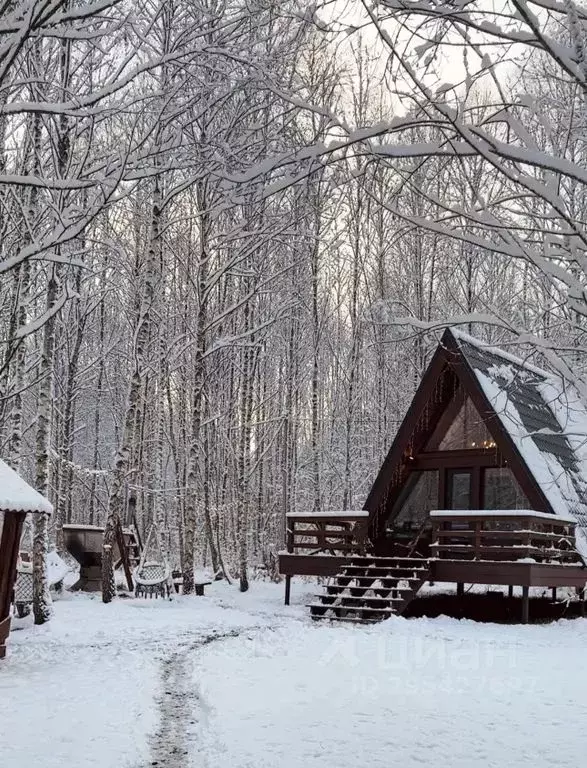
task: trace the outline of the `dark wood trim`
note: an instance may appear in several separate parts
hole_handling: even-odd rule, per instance
[[[446,509],[447,487],[447,471],[446,467],[439,470],[439,480],[438,497],[438,501],[439,509]]]
[[[505,462],[499,452],[494,449],[472,449],[468,450],[460,450],[425,452],[419,454],[410,461],[410,467],[416,470],[427,470],[445,467],[465,469],[475,467],[499,468],[505,466]]]
[[[25,518],[25,513],[5,511],[3,529],[0,544],[0,619],[4,619],[9,614],[12,595],[14,586],[22,526]]]
[[[284,601],[285,605],[290,605],[291,585],[291,575],[287,575],[285,578],[285,592]]]
[[[16,575],[16,571],[22,528],[26,514],[21,512],[4,511],[4,518],[0,548],[0,658],[4,658],[6,641],[10,627],[10,608]]]
[[[529,586],[525,585],[522,588],[522,623],[526,625],[529,621]]]
[[[342,556],[320,555],[304,555],[298,554],[280,553],[278,562],[279,572],[285,576],[298,575],[331,576],[336,575],[344,565],[348,563],[348,557]]]
[[[483,504],[481,474],[482,472],[481,467],[478,465],[472,468],[471,485],[471,504],[478,509],[483,509]]]
[[[434,393],[435,386],[444,372],[452,380],[446,382],[445,402],[437,403],[437,412],[432,415],[430,430],[418,437],[419,445],[414,446],[415,452],[419,453],[457,389],[458,383],[449,368],[445,350],[441,344],[436,350],[409,407],[405,417],[367,497],[363,509],[370,511],[370,535],[372,539],[378,535],[384,526],[379,525],[379,517],[391,508],[392,502],[388,497],[394,469],[399,468],[408,457],[407,452],[411,441],[413,441],[421,414]]]
[[[443,412],[439,419],[436,427],[427,441],[427,448],[426,453],[437,451],[439,445],[458,414],[465,401],[465,394],[462,387],[459,386],[456,390],[454,395]]]
[[[491,584],[544,587],[564,586],[584,589],[587,584],[587,569],[582,566],[493,561],[430,560],[431,573],[430,578],[436,582],[459,583]]]

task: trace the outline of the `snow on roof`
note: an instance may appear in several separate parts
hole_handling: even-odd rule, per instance
[[[459,329],[451,328],[450,331],[457,340],[475,347],[479,350],[501,358],[501,360],[508,362],[544,377],[549,377],[550,374],[545,370],[502,349],[486,343],[466,333]]]
[[[21,476],[0,459],[0,509],[6,511],[52,514],[53,508],[51,504],[46,498],[25,482]]]
[[[85,524],[80,524],[75,523],[71,524],[65,524],[62,526],[64,530],[95,531],[103,532],[104,528],[100,526]]]
[[[495,412],[555,513],[563,517],[572,517],[583,530],[578,543],[587,542],[587,409],[575,388],[564,380],[498,349],[484,345],[461,332],[452,332],[465,358]],[[587,557],[587,545],[581,553]]]

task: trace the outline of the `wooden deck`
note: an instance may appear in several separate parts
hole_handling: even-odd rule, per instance
[[[564,586],[581,588],[587,586],[587,567],[579,565],[565,565],[494,561],[474,562],[476,561],[446,560],[430,560],[431,581],[451,583],[492,584],[522,586],[544,586],[553,587]],[[349,558],[345,556],[317,555],[303,555],[292,553],[279,553],[279,572],[286,577],[295,575],[328,577],[336,575],[348,562]]]
[[[347,561],[348,556],[364,554],[370,546],[367,537],[368,512],[363,511],[346,511],[340,512],[293,514],[287,515],[287,529],[286,533],[287,553],[279,553],[279,572],[285,576],[285,604],[289,606],[290,598],[291,576],[299,575],[334,576]]]
[[[529,587],[570,587],[576,589],[584,609],[587,568],[576,547],[574,522],[560,517],[529,511],[494,513],[488,511],[450,512],[431,513],[430,557],[425,559],[430,581],[457,584],[457,594],[462,594],[465,584],[522,586],[523,604],[522,621],[527,622],[529,615]],[[291,576],[295,575],[331,577],[344,575],[351,564],[362,557],[371,561],[371,573],[375,575],[377,554],[366,538],[365,513],[347,513],[339,518],[331,515],[304,515],[288,517],[288,551],[279,555],[279,570],[286,578],[285,602],[289,605]]]
[[[553,564],[490,561],[472,562],[457,560],[431,560],[431,580],[437,582],[456,583],[505,585],[533,587],[574,587],[582,589],[587,585],[587,569],[583,566],[577,565],[569,566]]]
[[[481,511],[435,511],[431,513],[432,529],[431,556],[440,559],[450,559],[514,561],[531,558],[537,562],[575,563],[582,564],[582,559],[576,548],[575,525],[573,521],[547,514],[523,510],[509,513]]]

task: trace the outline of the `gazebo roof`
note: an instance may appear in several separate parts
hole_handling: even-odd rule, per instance
[[[0,459],[0,511],[53,514],[53,505],[42,495],[32,487],[16,472]]]

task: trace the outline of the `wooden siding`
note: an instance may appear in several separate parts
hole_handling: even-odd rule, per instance
[[[5,511],[4,520],[0,542],[0,659],[5,657],[6,643],[10,627],[10,608],[16,575],[16,570],[22,527],[26,513]]]

